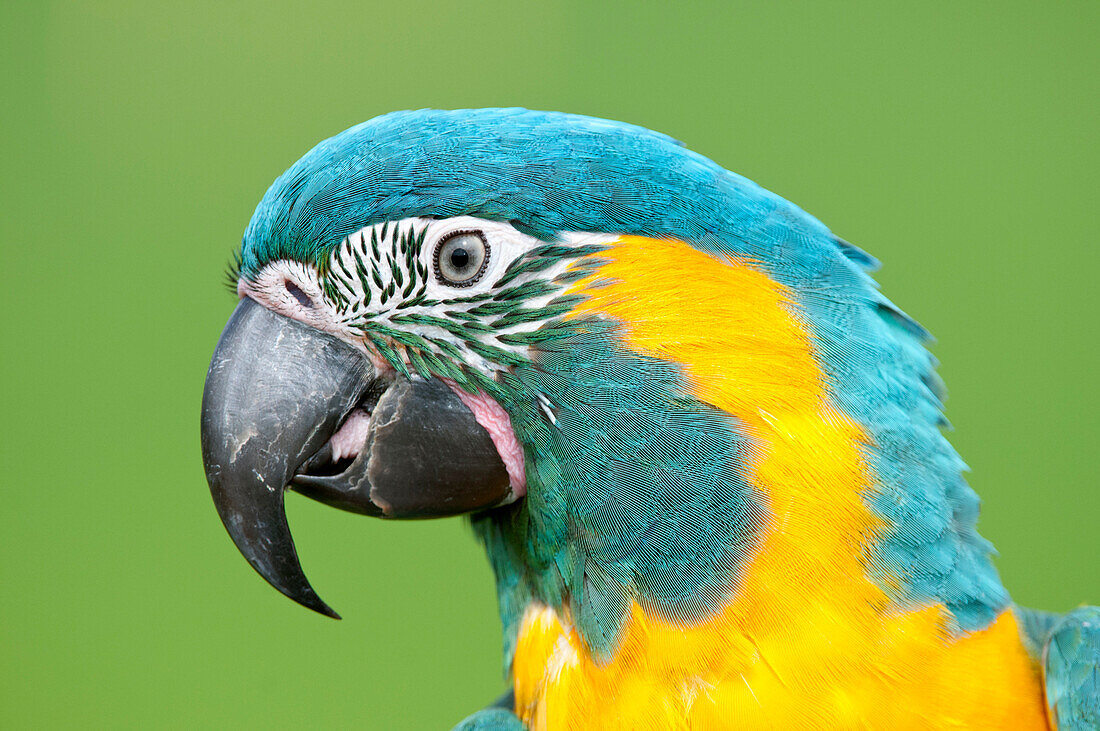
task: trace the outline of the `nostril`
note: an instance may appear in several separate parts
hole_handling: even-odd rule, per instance
[[[284,280],[284,286],[287,292],[291,295],[304,307],[311,309],[314,307],[313,302],[307,294],[293,282],[289,280]]]

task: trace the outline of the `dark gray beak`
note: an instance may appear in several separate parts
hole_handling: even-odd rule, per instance
[[[364,353],[337,338],[269,311],[247,298],[242,300],[228,321],[214,352],[203,393],[201,436],[204,465],[215,506],[232,540],[254,569],[283,594],[320,613],[339,618],[317,595],[302,571],[284,513],[284,491],[289,488],[343,510],[384,517],[407,518],[447,516],[488,508],[501,503],[509,494],[509,476],[489,436],[451,389],[438,380],[377,378]],[[369,415],[365,448],[353,458],[332,462],[329,440],[353,410]]]

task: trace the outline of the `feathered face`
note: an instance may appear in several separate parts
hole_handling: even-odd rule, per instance
[[[242,300],[215,353],[204,401],[204,448],[211,487],[226,526],[251,563],[279,589],[308,606],[330,614],[302,577],[282,513],[281,490],[286,487],[347,510],[388,517],[442,516],[506,505],[526,495],[525,447],[513,428],[511,413],[527,425],[556,423],[555,406],[541,387],[520,374],[546,370],[535,364],[576,332],[578,322],[569,315],[584,296],[568,290],[600,266],[597,255],[614,236],[563,232],[552,243],[532,237],[505,223],[463,216],[443,219],[414,217],[364,227],[343,238],[315,263],[282,257],[257,266],[253,274],[237,275],[236,289]],[[256,529],[258,525],[275,526],[276,538]],[[289,375],[267,383],[276,372]]]
[[[523,449],[511,427],[509,415],[492,395],[507,390],[509,404],[519,404],[524,387],[514,379],[516,368],[533,364],[545,344],[566,337],[576,325],[565,318],[584,295],[566,293],[572,284],[592,273],[601,261],[592,257],[615,237],[597,234],[564,233],[552,244],[522,233],[508,224],[465,216],[446,219],[411,218],[368,226],[344,238],[318,266],[286,259],[269,262],[253,277],[238,279],[237,292],[274,312],[330,334],[364,353],[371,362],[373,379],[389,383],[398,378],[439,379],[451,388],[491,439],[508,474],[510,494],[497,504],[509,503],[527,491]],[[368,436],[370,403],[347,414],[322,455],[309,466],[316,469],[353,460],[362,452]],[[545,419],[555,420],[553,407],[541,391],[529,402]],[[428,512],[451,512],[442,506],[428,506]],[[401,516],[388,504],[383,514]]]

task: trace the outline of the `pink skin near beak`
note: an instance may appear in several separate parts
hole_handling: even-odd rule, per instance
[[[479,425],[487,431],[504,464],[510,479],[510,486],[516,498],[524,496],[526,492],[525,461],[523,449],[516,437],[508,414],[494,399],[482,392],[471,394],[462,389],[450,379],[440,379],[449,386],[466,407],[470,409]]]

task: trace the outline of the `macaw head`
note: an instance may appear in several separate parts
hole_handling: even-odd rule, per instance
[[[795,206],[662,135],[635,126],[566,114],[492,109],[400,112],[376,118],[322,142],[278,178],[260,202],[243,238],[233,282],[241,298],[215,350],[204,392],[201,439],[210,489],[228,533],[253,567],[282,593],[332,617],[302,573],[283,511],[284,490],[293,490],[342,509],[393,519],[473,514],[497,572],[506,627],[528,600],[568,605],[593,648],[610,644],[632,603],[679,618],[711,611],[743,583],[746,562],[767,541],[774,556],[789,552],[810,592],[827,566],[859,558],[858,541],[875,539],[880,558],[858,569],[889,573],[935,541],[943,559],[927,574],[882,579],[895,594],[919,598],[940,591],[962,552],[982,560],[987,549],[971,530],[977,501],[958,475],[962,464],[938,434],[940,397],[921,329],[878,293],[867,272],[875,262]],[[962,625],[971,610],[984,618],[1002,598],[980,581],[951,593]]]

